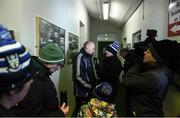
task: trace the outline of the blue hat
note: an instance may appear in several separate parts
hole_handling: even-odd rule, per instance
[[[9,33],[8,29],[1,24],[0,25],[0,39],[10,39],[11,37],[10,33]]]
[[[114,55],[116,55],[120,47],[118,42],[116,41],[115,40],[112,44],[108,45],[109,46],[105,49],[110,52]]]
[[[112,88],[110,84],[106,82],[103,82],[101,83],[95,87],[93,91],[93,95],[97,98],[104,101],[110,102],[111,100],[112,95],[111,97],[112,93]]]
[[[0,42],[0,91],[1,93],[4,92],[11,90],[12,90],[23,85],[26,81],[30,79],[30,74],[28,70],[28,68],[30,61],[30,55],[24,46],[18,42],[12,39],[1,39]]]

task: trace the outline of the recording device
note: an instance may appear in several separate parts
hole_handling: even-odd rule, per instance
[[[145,41],[135,43],[134,45],[134,49],[130,50],[125,59],[124,70],[125,75],[126,73],[129,69],[130,68],[133,66],[136,61],[141,62],[143,62],[144,52],[145,50],[146,52],[149,43],[157,42],[156,41],[155,37],[157,36],[157,31],[152,29],[148,29],[146,35],[147,35],[147,39],[146,37]]]
[[[139,55],[138,54],[142,56],[143,58],[144,54],[144,51],[148,50],[147,49],[148,44],[151,43],[156,42],[155,36],[156,38],[157,34],[157,31],[156,30],[148,29],[146,34],[148,37],[144,40],[146,41],[136,43],[134,44],[135,52],[135,56]]]
[[[152,30],[148,29],[146,35],[150,37],[156,37],[157,35],[157,30]]]
[[[64,102],[66,107],[67,105],[67,91],[61,91],[60,94],[60,105],[61,107]]]
[[[147,45],[152,42],[155,42],[156,41],[155,37],[157,36],[157,31],[156,30],[152,30],[148,29],[146,34],[148,37],[144,40],[146,41],[136,43],[134,44],[135,50],[136,50],[141,53],[145,51],[146,49],[147,51]]]

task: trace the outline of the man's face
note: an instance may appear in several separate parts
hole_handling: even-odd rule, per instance
[[[60,69],[61,65],[60,67],[60,64],[47,64],[46,67],[49,68],[49,69],[51,73],[55,72],[55,71]]]
[[[105,56],[108,57],[109,57],[113,56],[113,54],[107,50],[106,51]]]
[[[143,62],[146,63],[152,63],[156,62],[156,61],[153,56],[150,50],[151,49],[147,49],[144,53],[144,58]]]
[[[96,44],[92,43],[87,46],[86,47],[85,51],[89,54],[92,55],[95,53],[95,45]]]

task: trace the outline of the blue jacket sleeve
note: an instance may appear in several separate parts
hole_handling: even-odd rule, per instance
[[[77,68],[76,77],[78,81],[79,82],[85,87],[89,89],[93,88],[92,87],[90,83],[89,84],[89,80],[87,72],[87,65],[86,61],[83,57],[82,55],[78,55],[77,59],[77,63],[76,68]]]

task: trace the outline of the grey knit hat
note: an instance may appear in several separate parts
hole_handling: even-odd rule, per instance
[[[97,98],[104,101],[110,102],[112,93],[112,88],[110,84],[106,82],[103,82],[101,83],[95,87],[93,91],[93,95]]]

